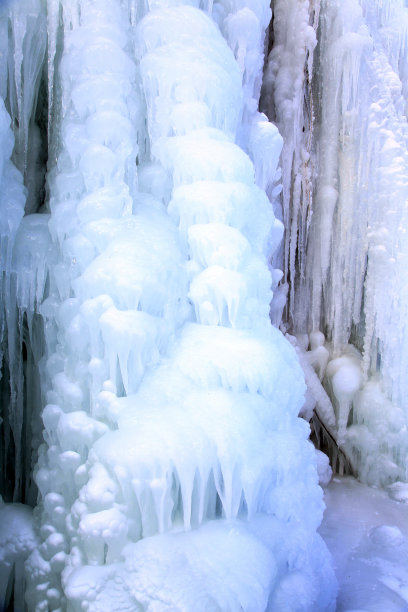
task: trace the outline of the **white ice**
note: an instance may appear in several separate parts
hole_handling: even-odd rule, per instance
[[[162,1],[136,6],[135,2],[64,0],[38,12],[49,28],[39,31],[37,48],[29,1],[14,12],[15,67],[6,76],[16,87],[18,104],[25,101],[19,72],[27,70],[27,46],[37,63],[48,45],[49,150],[45,210],[25,216],[18,227],[13,255],[16,268],[16,313],[31,322],[42,316],[41,396],[43,439],[34,475],[41,498],[35,515],[41,541],[27,562],[27,599],[33,610],[130,609],[240,610],[289,609],[333,609],[336,587],[326,547],[316,532],[323,510],[316,455],[310,441],[308,424],[299,417],[305,386],[294,348],[269,321],[269,307],[281,275],[273,263],[284,229],[272,211],[279,195],[281,135],[257,109],[262,77],[265,31],[272,12],[266,1],[195,5]],[[40,348],[35,325],[29,339]],[[320,462],[319,474],[324,481],[329,470]],[[37,94],[35,80],[27,84],[33,97]],[[10,131],[5,133],[11,154]],[[15,379],[23,384],[22,370]]]
[[[10,371],[10,409],[6,413],[16,452],[16,499],[24,486],[23,472],[32,473],[31,457],[20,459],[24,430],[42,418],[43,436],[34,473],[40,496],[34,519],[41,543],[14,535],[5,543],[1,589],[5,591],[15,561],[18,606],[22,597],[22,559],[33,549],[27,562],[27,599],[33,611],[180,610],[273,612],[335,609],[336,583],[328,551],[317,531],[324,511],[322,490],[332,476],[327,458],[310,444],[308,420],[316,413],[359,477],[372,485],[388,486],[391,504],[403,504],[407,497],[406,335],[407,57],[407,8],[402,1],[276,0],[273,4],[273,44],[263,84],[263,108],[275,125],[258,109],[271,8],[267,0],[152,0],[142,3],[131,0],[26,0],[0,8],[0,136],[1,342]],[[337,609],[407,605],[406,571],[396,560],[405,562],[406,524],[386,518],[356,545],[356,559],[348,558],[360,526],[347,527],[347,502],[338,499],[345,487],[357,494],[350,480],[338,491],[334,480],[325,493],[330,506],[321,531],[334,551],[341,588]],[[369,564],[381,602],[360,595],[357,577],[367,585]],[[25,511],[6,505],[0,508],[6,530]],[[346,555],[357,578],[348,591],[342,568]],[[281,324],[287,294],[289,299],[284,325],[296,335],[284,337],[270,322]],[[45,169],[45,122],[48,130],[46,200],[40,197]],[[38,116],[48,94],[48,118]],[[343,543],[337,533],[337,522],[346,526]],[[32,533],[28,515],[21,533]],[[374,496],[364,489],[361,504]],[[34,430],[33,443],[38,448],[40,434]]]

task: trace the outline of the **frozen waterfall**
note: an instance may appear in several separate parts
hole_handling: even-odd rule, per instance
[[[262,78],[264,38],[272,12],[266,2],[195,4],[98,0],[36,2],[32,0],[2,10],[4,50],[2,132],[4,136],[2,182],[11,221],[1,226],[4,253],[2,334],[10,402],[4,421],[5,466],[14,452],[18,478],[5,484],[6,496],[33,502],[34,491],[24,491],[33,471],[40,498],[34,514],[38,540],[30,534],[31,554],[26,563],[26,600],[29,610],[126,610],[253,611],[287,609],[334,609],[335,583],[327,550],[316,532],[324,509],[307,422],[297,417],[303,403],[304,381],[294,348],[269,321],[270,301],[282,274],[272,266],[283,229],[264,190],[270,190],[272,202],[279,197],[279,161],[282,139],[276,127],[257,111]],[[44,442],[29,440],[39,455],[34,468],[31,455],[19,466],[30,420],[35,433],[42,422]],[[3,599],[16,566],[8,538],[2,571]],[[44,147],[48,149],[45,191],[42,185]],[[17,589],[22,586],[20,561]]]
[[[125,611],[166,612],[327,612],[336,609],[336,583],[328,550],[317,531],[325,508],[317,474],[327,479],[328,467],[309,440],[310,425],[320,444],[331,439],[333,468],[345,459],[363,481],[376,485],[408,480],[407,328],[408,58],[408,8],[403,0],[271,0],[132,0],[11,0],[0,4],[0,313],[1,413],[0,434],[0,605],[36,612]]]

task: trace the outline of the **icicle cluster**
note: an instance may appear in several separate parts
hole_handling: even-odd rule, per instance
[[[275,209],[281,219],[286,230],[280,260],[284,273],[280,287],[280,291],[284,297],[288,293],[288,313],[286,318],[301,329],[306,319],[300,308],[295,312],[295,302],[299,288],[304,284],[306,272],[306,251],[313,206],[313,190],[314,172],[316,163],[313,136],[314,132],[315,114],[312,86],[314,50],[317,43],[316,32],[319,22],[320,0],[274,0],[271,4],[273,11],[272,33],[273,45],[269,55],[263,82],[262,106],[270,119],[276,122],[283,137],[283,147],[281,160],[282,170],[282,189],[281,210]]]
[[[37,489],[33,480],[33,471],[41,438],[41,388],[39,370],[44,349],[42,325],[37,309],[43,298],[47,277],[47,266],[52,264],[52,252],[47,229],[48,215],[32,215],[23,217],[25,210],[30,211],[39,197],[42,176],[39,129],[34,117],[37,101],[42,63],[46,42],[46,33],[40,25],[44,16],[37,3],[23,2],[8,11],[6,6],[0,6],[0,268],[0,449],[0,488],[6,501],[21,501],[34,505],[37,499]],[[38,543],[33,533],[31,509],[17,504],[6,504],[0,501],[1,540],[0,571],[0,601],[2,606],[9,603],[8,598],[14,591],[13,602],[16,609],[23,609],[25,589],[24,560]]]
[[[5,108],[4,103],[0,98],[0,136],[2,157],[0,168],[0,270],[1,274],[0,285],[0,365],[3,371],[2,388],[1,426],[2,450],[0,464],[2,468],[2,489],[9,501],[18,500],[35,503],[36,493],[32,478],[33,462],[32,451],[39,443],[40,386],[37,367],[43,353],[41,338],[37,343],[36,348],[28,349],[37,334],[41,336],[42,325],[35,312],[43,296],[47,275],[47,266],[52,260],[51,248],[47,236],[48,216],[32,215],[23,218],[27,192],[23,184],[23,177],[10,159],[14,141],[10,125],[10,117]],[[10,476],[9,463],[15,463],[15,472]],[[23,344],[26,352],[23,356]]]
[[[0,100],[0,245],[1,268],[0,291],[0,366],[5,370],[8,365],[11,390],[10,397],[10,406],[1,410],[3,440],[1,461],[2,471],[2,490],[7,491],[6,471],[7,457],[13,442],[18,453],[16,462],[20,462],[23,414],[22,361],[16,358],[16,354],[21,347],[22,341],[22,325],[21,316],[15,308],[16,290],[16,276],[13,272],[12,257],[14,245],[19,226],[24,213],[26,193],[23,183],[22,177],[10,159],[14,144],[14,137],[10,127],[10,117],[5,108],[3,100]],[[9,493],[20,492],[21,483],[16,482]],[[20,468],[17,472],[20,476],[22,472]]]
[[[299,290],[295,306],[295,319],[298,331],[323,329],[331,344],[326,346],[331,356],[324,383],[337,411],[338,442],[343,443],[360,478],[374,484],[385,484],[394,479],[407,480],[407,442],[408,408],[405,370],[407,363],[406,229],[407,223],[406,203],[408,194],[407,57],[408,10],[403,2],[361,2],[351,0],[347,2],[321,2],[319,53],[316,63],[316,86],[319,169],[307,248],[300,257],[307,257],[306,282]],[[350,341],[359,349],[360,355],[349,345]],[[291,232],[290,240],[297,240]]]

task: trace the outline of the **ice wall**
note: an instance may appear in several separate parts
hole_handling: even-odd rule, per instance
[[[317,369],[336,410],[336,437],[352,460],[356,473],[370,484],[384,484],[395,479],[407,480],[407,451],[406,432],[408,413],[406,386],[406,242],[407,162],[407,38],[408,10],[404,2],[330,1],[320,2],[319,43],[315,52],[313,85],[314,125],[311,163],[315,165],[311,222],[304,239],[298,230],[296,202],[287,209],[292,222],[287,228],[286,244],[296,245],[298,262],[286,254],[286,276],[294,290],[289,303],[288,323],[297,335],[306,332],[323,331],[327,341],[319,357],[311,342],[308,356]],[[284,179],[296,193],[295,185],[303,180],[303,172],[289,165],[289,170],[283,165]],[[275,105],[285,92],[283,84],[274,94]],[[269,70],[275,66],[273,51]],[[292,129],[293,121],[288,119],[287,129]],[[305,86],[307,101],[311,96]]]
[[[20,24],[47,22],[46,80],[33,79],[28,90],[34,101],[39,87],[47,102],[48,160],[46,212],[26,215],[20,224],[13,254],[18,289],[12,306],[19,317],[26,312],[28,329],[34,319],[42,321],[28,342],[41,365],[41,404],[44,430],[35,477],[39,492],[36,518],[40,541],[26,563],[29,610],[278,610],[329,610],[334,608],[335,586],[328,553],[316,530],[323,514],[322,494],[317,481],[316,459],[307,424],[297,416],[303,404],[304,380],[294,349],[269,322],[269,306],[280,275],[271,260],[283,233],[264,189],[276,200],[282,137],[257,109],[262,77],[264,35],[271,13],[266,2],[175,3],[92,0],[50,2],[30,21],[34,4],[26,3],[6,18],[18,25],[13,56],[20,72],[8,67],[8,82],[18,82],[31,54],[23,50],[32,44],[31,28]],[[29,137],[23,149],[32,150]]]
[[[333,86],[322,91],[321,148],[334,151],[322,158],[316,201],[316,222],[312,242],[323,246],[311,250],[310,259],[314,272],[314,291],[312,295],[314,327],[323,321],[330,333],[336,357],[351,338],[364,355],[360,364],[362,376],[347,400],[350,427],[346,431],[345,444],[361,478],[372,484],[386,484],[394,479],[408,480],[406,431],[408,414],[406,399],[406,327],[405,298],[406,276],[405,255],[407,244],[405,240],[408,156],[407,150],[406,69],[408,9],[401,3],[350,4],[348,14],[352,19],[343,17],[343,7],[325,5],[331,30],[322,29],[321,53],[328,58],[320,60],[322,73]],[[328,241],[328,228],[339,237]],[[335,125],[340,135],[334,150]],[[349,386],[350,378],[345,376],[344,385]],[[343,394],[342,385],[334,398]]]

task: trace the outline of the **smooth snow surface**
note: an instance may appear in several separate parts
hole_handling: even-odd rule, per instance
[[[336,610],[340,612],[405,612],[408,608],[408,509],[405,496],[405,502],[392,499],[392,492],[371,488],[350,477],[335,477],[325,490],[326,511],[319,531],[333,556],[335,570],[339,585],[339,591]]]

